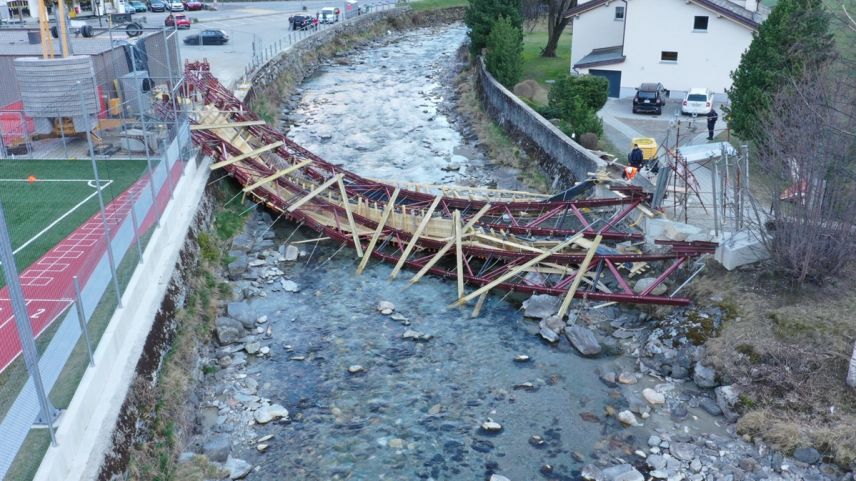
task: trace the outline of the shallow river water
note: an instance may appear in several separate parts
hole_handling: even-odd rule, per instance
[[[258,395],[284,405],[291,413],[292,422],[257,426],[253,435],[276,434],[267,453],[259,456],[251,443],[236,454],[260,466],[248,479],[317,480],[344,479],[367,480],[484,480],[494,471],[517,481],[537,479],[573,479],[595,450],[613,449],[624,455],[635,431],[623,429],[603,412],[608,404],[620,411],[628,405],[620,394],[599,381],[596,370],[610,361],[582,359],[563,341],[561,348],[547,346],[537,336],[536,323],[524,320],[518,303],[492,296],[478,318],[470,318],[471,304],[466,310],[446,307],[456,296],[455,284],[428,277],[407,290],[407,272],[389,282],[390,267],[373,261],[363,275],[357,275],[353,251],[330,244],[302,244],[307,255],[283,270],[301,289],[296,293],[269,290],[268,297],[249,300],[253,315],[268,315],[272,336],[263,343],[271,348],[269,360],[249,360],[245,374],[258,380]],[[444,97],[440,83],[465,35],[461,26],[401,33],[387,44],[353,53],[353,65],[327,67],[305,84],[291,136],[306,147],[365,176],[438,183],[485,175],[493,168],[460,136],[439,109]],[[378,301],[391,301],[407,322],[378,313]],[[503,426],[499,434],[483,434],[478,427],[489,417]],[[425,343],[401,338],[408,328],[433,336]],[[277,233],[276,246],[283,242],[295,227],[286,225]],[[449,162],[461,162],[461,173],[451,173],[440,169]],[[366,371],[350,375],[348,366],[362,365]],[[530,362],[514,362],[515,355],[530,355]],[[542,445],[529,441],[533,435],[544,439]],[[293,240],[314,234],[302,231]]]

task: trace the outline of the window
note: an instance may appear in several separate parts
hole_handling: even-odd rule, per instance
[[[693,30],[699,32],[705,32],[708,30],[708,26],[709,16],[694,16],[694,25]]]
[[[625,7],[623,6],[616,6],[615,9],[614,19],[618,21],[622,21],[624,19],[625,15]]]
[[[678,60],[678,52],[666,51],[662,51],[661,54],[661,62],[677,62]]]

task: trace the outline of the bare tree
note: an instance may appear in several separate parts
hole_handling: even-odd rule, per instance
[[[548,8],[547,18],[548,32],[548,42],[540,54],[544,57],[556,57],[556,52],[559,40],[564,30],[570,22],[570,19],[565,16],[566,12],[570,9],[577,6],[578,0],[544,0]]]
[[[819,69],[802,74],[774,96],[769,109],[763,116],[764,128],[758,142],[758,159],[770,190],[772,205],[766,238],[768,248],[776,265],[801,284],[807,280],[820,281],[843,270],[851,262],[856,234],[856,137],[856,94],[851,83],[852,75],[839,61],[833,61]]]
[[[522,5],[522,11],[524,23],[524,28],[531,33],[544,18],[546,14],[546,10],[544,7],[544,0],[523,0]]]

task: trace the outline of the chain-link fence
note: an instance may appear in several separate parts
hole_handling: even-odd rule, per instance
[[[174,30],[145,31],[136,39],[101,31],[108,44],[73,43],[77,54],[90,47],[89,56],[24,61],[0,56],[0,74],[14,81],[0,83],[0,200],[4,214],[0,219],[0,352],[0,478],[29,479],[53,437],[52,421],[57,411],[68,405],[137,265],[144,261],[143,252],[167,205],[192,153],[188,115],[178,95],[184,84]],[[63,70],[90,69],[91,76],[78,76],[62,84]],[[59,66],[51,81],[40,81],[41,69]],[[21,34],[5,29],[0,32],[0,43]],[[47,429],[32,429],[41,422]]]

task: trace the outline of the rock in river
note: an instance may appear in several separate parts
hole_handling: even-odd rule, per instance
[[[584,356],[595,356],[601,353],[602,349],[593,332],[585,327],[577,325],[573,325],[565,330],[566,336],[573,346]]]
[[[491,433],[498,433],[503,429],[501,424],[498,423],[489,418],[481,424],[481,428],[484,432]]]
[[[697,386],[704,388],[713,388],[717,386],[716,377],[716,372],[713,368],[705,366],[700,361],[695,364],[693,379]]]
[[[525,317],[542,319],[549,317],[558,312],[562,300],[558,297],[542,294],[536,294],[523,302],[524,314]]]
[[[237,342],[243,335],[243,325],[237,320],[227,317],[220,317],[215,322],[217,338],[221,345],[225,345]]]
[[[613,466],[602,470],[603,480],[606,481],[644,481],[645,477],[630,464],[620,464],[622,465]]]
[[[257,423],[264,424],[280,418],[288,420],[289,412],[284,407],[278,404],[264,406],[254,411],[254,418]]]
[[[623,424],[630,426],[637,426],[638,422],[635,416],[632,412],[628,410],[624,410],[619,413],[617,417],[619,421]]]
[[[665,404],[665,397],[663,394],[656,391],[650,388],[647,388],[642,391],[642,394],[646,401],[653,405],[661,404]]]
[[[408,329],[403,333],[402,338],[409,340],[425,342],[429,341],[433,336],[431,335],[422,333],[414,330]]]
[[[225,469],[229,472],[229,478],[233,480],[236,479],[241,479],[247,476],[251,471],[253,466],[242,459],[232,458],[230,457],[224,464]]]
[[[207,437],[203,445],[203,454],[208,457],[211,461],[220,462],[225,462],[229,457],[231,450],[231,440],[227,434],[215,434]]]

